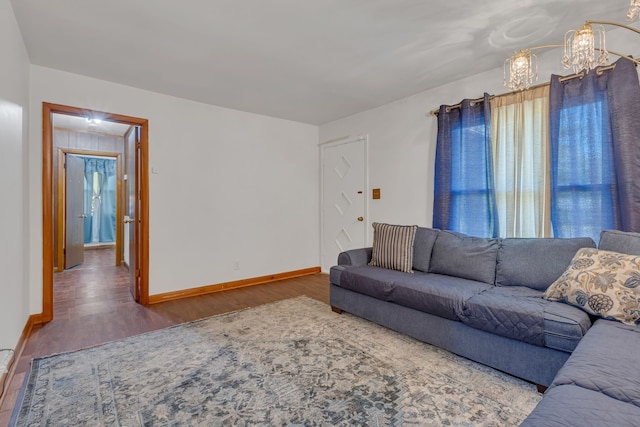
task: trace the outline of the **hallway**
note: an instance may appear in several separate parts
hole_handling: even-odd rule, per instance
[[[86,316],[94,316],[110,312],[121,304],[133,303],[128,285],[129,281],[129,273],[125,266],[115,267],[115,248],[102,248],[97,249],[84,250],[84,263],[76,267],[54,274],[54,320],[71,319],[81,321]]]
[[[129,291],[129,273],[125,266],[115,267],[115,248],[85,250],[85,263],[71,269],[54,274],[54,319],[39,330],[34,330],[32,337],[45,333],[49,338],[45,341],[46,353],[34,347],[35,355],[48,354],[82,348],[143,332],[159,327],[167,326],[172,323],[151,312],[146,308],[135,303]],[[143,326],[152,323],[152,328]]]

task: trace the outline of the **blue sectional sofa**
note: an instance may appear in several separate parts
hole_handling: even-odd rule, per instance
[[[637,360],[640,353],[640,326],[632,326],[611,320],[598,319],[573,352],[569,359],[557,374],[542,400],[522,425],[526,427],[564,427],[568,426],[591,427],[607,426],[611,427],[640,426],[640,365]],[[640,256],[640,234],[615,231],[603,231],[599,243],[599,249]]]
[[[621,404],[627,409],[619,414],[634,414],[635,425],[640,425],[640,407],[640,367],[635,370],[633,379],[625,379],[624,368],[602,371],[601,382],[588,380],[595,364],[588,356],[594,347],[600,346],[601,363],[607,356],[616,359],[620,348],[630,349],[629,358],[638,355],[640,329],[613,321],[599,320],[592,326],[596,318],[571,305],[542,298],[543,291],[562,275],[579,249],[597,247],[592,238],[548,239],[488,239],[426,228],[417,228],[413,248],[412,273],[370,266],[372,247],[342,252],[330,273],[330,304],[335,312],[345,311],[539,385],[539,390],[549,389],[540,404],[524,424],[528,426],[573,425],[611,425],[589,423],[589,411],[583,412],[584,417],[562,411],[565,406],[575,400],[600,398],[600,406],[585,404],[589,409]],[[606,231],[601,236],[600,247],[607,250],[640,255],[640,234]],[[565,414],[566,418],[549,419],[557,412]],[[621,376],[622,385],[611,381],[612,376]]]
[[[640,426],[640,368],[637,357],[640,353],[640,329],[614,321],[599,319],[594,325],[559,372],[540,403],[521,425],[528,427],[555,427],[578,426],[582,427],[623,426]]]

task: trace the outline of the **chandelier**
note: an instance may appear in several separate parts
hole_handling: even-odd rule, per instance
[[[631,0],[630,7],[627,13],[627,19],[628,21],[632,21],[636,19],[639,16],[640,12],[640,0]]]
[[[597,66],[608,65],[609,57],[606,47],[605,30],[601,25],[596,25],[595,30],[588,20],[583,27],[578,30],[571,30],[566,33],[564,45],[564,54],[562,58],[562,64],[565,69],[573,68],[575,74],[583,71],[587,72]]]
[[[531,49],[524,49],[514,53],[511,57],[504,61],[504,84],[512,91],[529,89],[533,82],[536,81],[538,76],[537,71],[537,56],[531,53]],[[510,79],[506,79],[508,75]]]
[[[515,52],[504,62],[504,85],[508,87],[510,91],[527,90],[537,79],[537,56],[531,53],[532,50],[554,47],[565,47],[561,62],[565,69],[572,68],[575,74],[586,73],[598,66],[609,65],[609,53],[631,60],[640,65],[640,61],[614,51],[607,49],[605,31],[603,25],[610,25],[627,29],[640,34],[640,30],[626,25],[613,22],[588,20],[579,30],[571,30],[566,33],[563,46],[556,44],[532,47]],[[627,15],[627,20],[635,19],[640,13],[640,0],[631,0],[631,6]]]

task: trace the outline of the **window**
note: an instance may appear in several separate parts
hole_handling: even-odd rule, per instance
[[[597,241],[602,230],[611,229],[640,232],[640,154],[640,89],[637,72],[629,61],[620,60],[605,72],[588,73],[580,78],[560,78],[552,76],[551,85],[521,92],[502,95],[490,101],[486,93],[484,100],[464,101],[458,106],[441,106],[438,117],[438,134],[434,199],[434,226],[478,236],[525,237],[567,237],[588,236]]]
[[[491,99],[492,133],[492,144],[497,211],[499,219],[499,236],[504,237],[547,237],[551,235],[550,216],[550,183],[548,123],[549,86],[544,86],[532,90],[517,92]]]
[[[452,225],[458,231],[477,236],[489,236],[493,234],[489,222],[478,220],[478,215],[487,211],[490,197],[490,190],[481,175],[485,173],[487,158],[485,154],[485,122],[478,124],[473,123],[461,129],[461,125],[457,126],[451,141],[452,149],[452,158],[457,160],[451,164],[451,197]]]
[[[493,175],[491,151],[490,112],[487,94],[483,102],[466,100],[461,103],[460,108],[449,108],[441,107],[441,113],[438,117],[438,138],[437,142],[434,199],[434,227],[452,230],[472,235],[493,237],[497,235],[493,181]]]
[[[552,160],[554,164],[552,200],[554,213],[553,218],[554,235],[560,237],[590,236],[596,240],[603,229],[615,228],[614,199],[616,192],[616,180],[613,165],[613,149],[608,108],[605,97],[596,101],[569,106],[559,111],[559,131],[553,147]]]

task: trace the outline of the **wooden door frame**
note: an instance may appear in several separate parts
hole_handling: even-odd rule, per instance
[[[57,184],[58,188],[57,209],[58,230],[57,243],[57,260],[58,271],[63,271],[65,263],[64,244],[65,244],[66,218],[65,210],[66,206],[66,187],[65,182],[66,170],[64,167],[64,162],[67,154],[82,156],[97,156],[115,158],[116,162],[116,174],[117,178],[116,193],[116,222],[115,263],[116,267],[122,265],[123,251],[124,228],[121,220],[119,219],[123,217],[122,210],[122,206],[124,202],[124,196],[122,188],[123,175],[122,162],[122,154],[118,153],[64,148],[58,148],[58,171]]]
[[[139,186],[141,203],[141,208],[138,216],[140,231],[139,251],[140,255],[139,265],[140,275],[140,303],[146,305],[149,301],[148,279],[149,261],[149,217],[148,146],[148,120],[146,119],[57,104],[43,102],[42,133],[42,194],[43,216],[43,272],[42,321],[47,322],[53,319],[53,277],[54,273],[53,238],[53,185],[54,181],[53,172],[53,113],[83,117],[98,117],[105,120],[141,127],[140,146],[140,165],[141,169]]]

